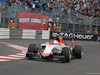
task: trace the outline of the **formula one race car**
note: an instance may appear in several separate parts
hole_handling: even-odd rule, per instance
[[[41,44],[41,48],[37,48],[39,47],[35,44],[30,44],[28,48],[28,50],[26,54],[26,57],[30,59],[40,58],[47,59],[52,59],[53,61],[53,57],[54,58],[58,59],[64,62],[71,62],[69,61],[73,58],[80,58],[81,59],[83,55],[83,50],[82,46],[76,45],[75,47],[74,45],[74,41],[72,41],[72,46],[67,46],[69,45],[65,44],[62,38],[63,37],[57,37],[56,40],[59,41],[59,44],[54,44],[54,42],[49,43],[49,42],[44,43],[46,44]]]

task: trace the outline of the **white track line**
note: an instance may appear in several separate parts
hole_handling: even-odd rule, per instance
[[[11,57],[7,57],[3,56],[5,57],[0,57],[1,60],[1,58],[10,59],[21,59],[23,58],[19,58],[15,57],[17,58]]]
[[[9,61],[11,60],[6,60],[0,59],[0,62],[5,61]]]

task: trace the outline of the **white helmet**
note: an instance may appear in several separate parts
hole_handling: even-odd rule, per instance
[[[53,44],[56,45],[58,44],[57,40],[54,40]]]

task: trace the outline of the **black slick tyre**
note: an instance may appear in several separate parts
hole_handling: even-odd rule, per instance
[[[81,59],[83,55],[83,50],[82,46],[77,45],[75,46],[73,52],[74,50],[74,56],[77,58]]]
[[[26,58],[27,57],[30,59],[34,58],[33,57],[33,53],[37,53],[38,52],[37,49],[38,51],[38,46],[35,44],[30,44],[28,48],[28,50],[26,54]]]
[[[63,48],[62,49],[62,55],[65,57],[61,60],[64,62],[70,62],[70,54],[71,56],[70,52],[70,48],[65,47]]]
[[[28,48],[28,52],[30,52],[37,53],[38,47],[36,44],[30,44]]]

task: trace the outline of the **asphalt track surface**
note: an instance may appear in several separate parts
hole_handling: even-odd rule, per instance
[[[25,59],[9,61],[5,62],[0,62],[0,75],[100,75],[100,42],[88,41],[75,41],[75,44],[82,45],[84,50],[84,55],[82,59],[74,59],[70,61],[72,62],[68,63],[62,63],[56,60],[51,61],[47,60],[38,59],[34,60],[29,60]],[[27,47],[31,43],[38,43],[36,44],[42,43],[46,43],[44,42],[48,41],[50,42],[54,40],[0,40],[0,42],[4,42],[13,44],[22,46]],[[12,48],[8,47],[5,45],[0,43],[0,56],[6,55],[13,54],[20,52],[19,50]],[[71,41],[64,41],[67,42],[70,46],[71,42]]]

